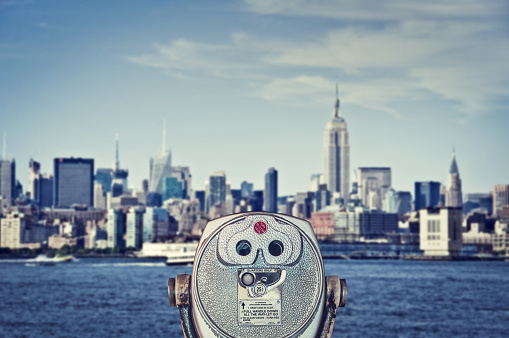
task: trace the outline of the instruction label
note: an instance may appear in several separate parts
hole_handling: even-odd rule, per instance
[[[240,325],[252,326],[267,325],[281,325],[281,300],[277,299],[246,299],[238,301],[238,320]]]

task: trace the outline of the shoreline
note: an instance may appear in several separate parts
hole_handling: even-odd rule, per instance
[[[346,255],[324,254],[322,256],[323,260],[396,260],[419,261],[500,261],[505,261],[509,262],[509,256],[419,256],[415,255],[395,256],[350,256]],[[166,257],[153,256],[139,257],[131,254],[129,255],[121,255],[115,254],[111,255],[105,254],[78,254],[72,256],[76,258],[84,258],[103,259],[107,258],[116,259],[147,259],[162,260],[168,258]],[[7,259],[34,259],[39,255],[2,254],[0,256],[0,260]]]
[[[419,261],[509,261],[509,257],[503,256],[419,256],[415,255],[397,256],[352,256],[350,257],[346,255],[322,255],[323,259],[334,260],[396,260]]]

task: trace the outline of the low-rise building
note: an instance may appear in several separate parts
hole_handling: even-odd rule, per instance
[[[139,201],[138,201],[137,197],[133,196],[129,194],[124,194],[117,197],[111,197],[110,208],[121,208],[137,206],[139,205]]]
[[[341,242],[351,242],[365,240],[381,239],[386,238],[387,234],[397,232],[398,228],[398,216],[394,213],[389,213],[373,210],[367,210],[361,207],[357,207],[347,210],[336,205],[327,207],[317,212],[313,212],[311,216],[311,223],[316,234],[319,239],[326,239]]]
[[[48,247],[53,249],[57,249],[57,250],[61,249],[64,245],[73,246],[77,245],[77,238],[73,237],[69,237],[64,235],[54,235],[48,238]]]
[[[20,248],[25,241],[25,236],[26,220],[24,214],[17,211],[12,212],[7,214],[5,218],[0,218],[0,225],[1,229],[0,234],[0,247],[9,248],[13,249]]]
[[[432,207],[419,209],[420,225],[420,249],[424,251],[424,256],[441,256],[456,255],[462,248],[462,211],[460,207],[455,207],[439,208]]]
[[[507,222],[503,222],[497,221],[495,224],[495,232],[492,238],[493,252],[500,255],[509,256],[509,227]]]

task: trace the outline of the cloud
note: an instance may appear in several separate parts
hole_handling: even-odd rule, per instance
[[[233,33],[223,44],[211,44],[182,39],[178,39],[167,44],[154,44],[152,53],[129,58],[130,62],[161,69],[167,74],[184,79],[197,76],[209,76],[249,81],[253,94],[265,100],[287,104],[295,104],[304,97],[309,101],[330,102],[335,84],[329,79],[339,74],[343,100],[366,107],[383,111],[397,118],[403,117],[394,107],[403,100],[422,100],[425,93],[433,93],[435,98],[441,98],[455,110],[468,119],[493,109],[494,98],[506,96],[509,89],[507,69],[509,50],[506,21],[501,11],[508,8],[503,1],[494,1],[487,5],[478,1],[428,2],[387,1],[381,2],[317,1],[245,0],[247,10],[264,15],[296,16],[299,21],[310,17],[328,17],[343,23],[325,33],[319,30],[306,30],[306,39],[300,37],[299,31],[290,36],[254,36],[239,32]]]
[[[0,1],[0,9],[5,9],[9,7],[12,7],[29,5],[33,4],[34,1],[32,0],[2,0],[4,1]]]
[[[330,101],[335,83],[320,76],[313,76],[303,75],[292,78],[276,78],[271,80],[266,84],[260,88],[258,90],[255,94],[264,99],[270,101],[274,101],[291,100],[296,97],[321,95],[328,92],[328,100]]]
[[[476,25],[476,27],[462,27],[459,23],[421,22],[412,21],[399,24],[394,24],[384,29],[379,29],[363,27],[349,27],[344,29],[333,31],[312,43],[296,45],[292,48],[283,51],[276,56],[267,58],[267,62],[289,65],[295,65],[313,67],[338,67],[346,69],[373,68],[394,68],[415,67],[423,64],[436,63],[448,63],[457,55],[442,55],[447,53],[470,48],[481,41],[471,36],[491,29],[493,25]]]
[[[506,18],[508,5],[505,1],[495,0],[480,1],[476,0],[453,0],[445,2],[440,0],[419,1],[397,0],[390,0],[380,1],[376,0],[366,1],[334,0],[244,0],[248,11],[264,15],[300,16],[305,17],[320,17],[351,20],[390,21],[433,19],[483,18],[496,16],[500,18]]]
[[[366,82],[361,85],[366,88],[374,80],[378,80],[379,84],[385,86],[384,82],[391,81],[393,90],[401,96],[410,94],[408,88],[428,90],[454,103],[455,109],[471,117],[490,109],[490,98],[494,95],[503,95],[509,89],[507,85],[507,68],[509,64],[504,55],[509,55],[509,45],[506,38],[495,37],[493,33],[501,29],[496,23],[426,22],[404,22],[381,30],[351,27],[333,32],[313,43],[299,45],[283,51],[277,55],[264,58],[266,62],[286,66],[313,68],[339,68],[348,73],[359,74],[358,78]],[[378,103],[387,103],[394,99],[394,95],[388,95]],[[380,90],[374,90],[368,95],[373,95]],[[400,86],[393,84],[396,79]]]
[[[265,55],[269,55],[277,43],[276,39],[264,42],[243,33],[236,32],[232,34],[228,42],[221,44],[209,44],[183,39],[176,40],[166,45],[158,43],[153,44],[154,53],[144,54],[140,56],[130,56],[127,60],[140,65],[167,70],[172,74],[177,73],[183,76],[211,76],[227,78],[246,78],[250,79],[265,78],[260,72],[261,64],[260,60]]]

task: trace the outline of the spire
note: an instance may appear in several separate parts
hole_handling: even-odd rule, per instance
[[[453,150],[452,157],[453,157],[450,168],[449,173],[451,174],[455,174],[459,175],[459,172],[455,157],[455,150],[453,146]]]
[[[334,113],[334,117],[336,117],[336,118],[341,116],[340,109],[340,103],[338,91],[338,83],[336,83],[336,100]]]
[[[162,152],[163,154],[166,150],[166,121],[167,120],[163,119],[163,126],[162,143]]]
[[[116,156],[115,167],[115,171],[118,171],[120,169],[119,156],[119,136],[117,131],[116,134]]]

